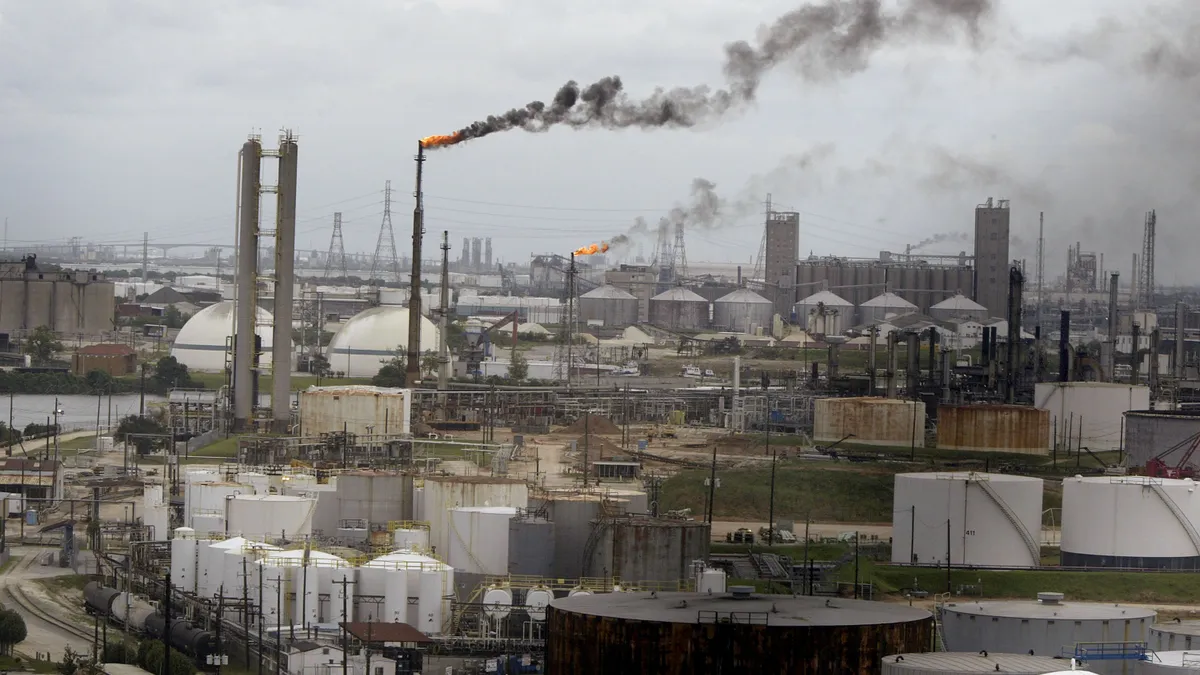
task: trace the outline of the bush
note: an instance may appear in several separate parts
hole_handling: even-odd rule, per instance
[[[13,610],[3,609],[0,613],[0,652],[7,655],[11,656],[15,646],[27,638],[27,629],[23,617]]]

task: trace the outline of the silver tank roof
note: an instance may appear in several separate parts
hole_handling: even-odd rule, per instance
[[[882,662],[884,673],[900,673],[911,672],[923,675],[940,672],[949,674],[986,673],[1002,672],[1011,675],[1037,675],[1069,667],[1069,660],[1059,659],[1048,656],[1032,656],[1025,654],[974,653],[956,652],[937,652],[894,655],[885,657]]]

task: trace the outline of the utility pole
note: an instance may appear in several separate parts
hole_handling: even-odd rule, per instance
[[[224,587],[222,583],[218,590],[217,603],[217,616],[215,634],[216,649],[214,654],[209,656],[215,669],[216,674],[219,675],[223,657],[223,646],[221,642],[221,626],[223,622],[224,597],[223,590]]]
[[[708,482],[709,492],[707,520],[711,527],[714,512],[713,507],[715,496],[715,489],[719,483],[715,475],[716,467],[717,447],[714,443],[711,464],[710,478]]]
[[[443,231],[443,236],[441,248],[442,252],[439,305],[438,312],[439,319],[438,384],[438,389],[444,392],[448,387],[448,382],[450,374],[450,358],[447,344],[448,322],[449,286],[448,257],[450,249],[448,237],[448,231]],[[446,402],[443,396],[440,402],[444,413]]]
[[[771,423],[771,412],[769,396],[769,378],[765,372],[762,377],[762,387],[764,392],[765,406],[765,422],[766,432],[765,437],[766,451],[771,457],[771,471],[769,505],[768,540],[768,546],[773,546],[775,537],[774,526],[774,508],[776,465],[776,453],[772,451],[770,443]]]
[[[384,211],[370,273],[370,280],[381,279],[385,272],[385,267],[390,268],[392,279],[396,284],[400,282],[399,262],[396,250],[394,232],[391,219],[391,180],[385,182],[385,188]]]
[[[258,646],[258,675],[263,675],[264,648],[263,639],[264,608],[263,603],[263,565],[259,564],[258,567],[258,630],[257,638]],[[247,641],[249,640],[247,635]]]
[[[161,667],[160,675],[170,675],[169,665],[171,660],[171,649],[169,637],[172,625],[171,602],[171,576],[170,571],[165,575],[163,613],[165,618],[163,632],[161,636],[161,640],[164,647],[164,656]]]
[[[349,596],[348,587],[356,583],[348,578],[344,578],[340,581],[334,581],[333,584],[337,586],[341,586],[342,610],[341,635],[342,659],[342,671],[343,675],[348,675],[348,632],[345,625],[350,622],[350,616],[348,610]]]
[[[1044,212],[1039,212],[1039,235],[1037,247],[1036,290],[1035,326],[1041,327],[1044,278]]]
[[[142,270],[143,293],[147,293],[147,284],[148,280],[147,276],[148,272],[148,232],[144,232],[143,239]]]

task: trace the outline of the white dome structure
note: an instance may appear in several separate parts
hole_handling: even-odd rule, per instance
[[[219,372],[225,369],[227,360],[226,353],[230,348],[230,339],[234,332],[234,319],[235,305],[233,301],[225,300],[202,309],[189,319],[177,335],[169,354],[192,371]],[[259,359],[259,366],[269,366],[272,348],[273,318],[271,313],[261,307],[257,309],[258,325],[255,330],[262,342],[262,353]]]
[[[372,377],[377,374],[381,366],[397,354],[397,350],[407,348],[408,336],[409,310],[405,307],[381,306],[366,310],[352,317],[333,337],[327,349],[327,355],[332,371],[343,372],[349,377]],[[421,352],[437,349],[439,337],[438,328],[427,318],[422,316],[420,320]]]
[[[940,321],[954,319],[963,319],[984,320],[988,318],[989,312],[987,308],[961,294],[957,294],[931,306],[929,314],[935,319]]]
[[[888,291],[868,300],[860,305],[860,322],[864,324],[874,324],[883,322],[890,317],[911,314],[918,311],[917,306],[892,292]]]

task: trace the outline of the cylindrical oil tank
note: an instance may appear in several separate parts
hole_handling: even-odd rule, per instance
[[[498,506],[456,507],[449,512],[451,528],[447,562],[457,570],[472,574],[503,575],[508,574],[509,521],[516,514],[517,508]]]
[[[591,522],[600,517],[603,496],[596,494],[573,494],[557,493],[540,502],[544,507],[550,519],[555,525],[554,559],[552,576],[558,578],[578,578],[586,575],[584,571],[587,562],[583,556],[592,527]]]
[[[1016,405],[939,405],[938,409],[937,426],[937,447],[941,449],[975,451],[1018,453],[1044,455],[1049,454],[1050,426],[1050,414],[1048,410]]]
[[[666,593],[607,593],[560,598],[551,603],[547,618],[546,673],[649,675],[717,672],[876,675],[883,656],[900,652],[922,652],[932,649],[933,619],[928,611],[901,604],[799,596],[762,596],[736,597],[732,594]]]
[[[423,483],[421,486],[414,485],[412,496],[412,507],[413,519],[418,522],[423,522],[426,520],[424,514],[425,498],[424,493],[425,491]]]
[[[1200,432],[1200,410],[1163,411],[1132,411],[1125,413],[1124,448],[1129,466],[1143,467],[1148,460],[1179,445],[1178,449],[1165,455],[1161,459],[1170,466],[1177,464],[1182,458],[1187,446],[1184,442],[1190,437]],[[1193,465],[1200,463],[1200,457],[1193,457]]]
[[[623,506],[626,513],[633,514],[645,514],[650,512],[649,497],[647,493],[639,490],[619,489],[605,489],[602,494],[609,500],[616,503],[625,502]]]
[[[225,561],[225,554],[230,551],[240,552],[248,545],[254,543],[242,537],[235,537],[213,542],[201,542],[198,548],[197,593],[205,597],[215,596],[222,585],[228,586],[233,581],[225,579],[226,568]]]
[[[555,522],[522,512],[512,518],[508,524],[508,575],[548,577],[554,576],[555,543]]]
[[[163,614],[156,612],[145,619],[145,630],[148,635],[157,638],[161,638],[164,634],[166,626],[166,618]]]
[[[659,327],[671,330],[698,330],[709,325],[709,301],[693,291],[680,286],[669,289],[649,299],[648,312],[649,323]]]
[[[855,309],[852,303],[829,291],[820,291],[802,299],[793,306],[796,324],[802,327],[810,334],[825,335],[839,335],[854,325]]]
[[[919,310],[916,305],[891,292],[885,292],[866,301],[861,304],[858,311],[860,324],[876,324],[884,322],[888,318],[915,313]]]
[[[382,596],[386,593],[388,574],[404,575],[408,598],[418,598],[418,602],[408,604],[406,623],[415,626],[429,618],[423,618],[419,599],[423,573],[428,572],[434,573],[442,579],[438,587],[448,589],[448,594],[453,592],[453,568],[429,556],[409,551],[396,551],[376,558],[363,565],[359,571],[360,586],[354,590],[356,594]],[[449,611],[449,600],[443,598],[444,604],[439,606],[439,617]],[[359,620],[366,620],[361,607]],[[386,611],[386,607],[379,610]]]
[[[157,608],[145,603],[130,609],[128,613],[128,626],[131,631],[136,632],[141,632],[146,630],[146,623],[149,617],[157,613]]]
[[[229,496],[254,494],[254,487],[230,482],[195,482],[185,486],[189,510],[185,515],[185,524],[190,526],[201,535],[211,531],[224,532],[224,527],[216,528],[210,525],[215,517],[223,523],[226,517],[226,500]],[[202,530],[194,521],[198,517],[205,517],[206,530]]]
[[[989,310],[960,293],[932,305],[929,309],[929,315],[938,321],[963,320],[983,321],[989,318]]]
[[[423,514],[430,526],[430,543],[434,553],[441,556],[447,555],[451,538],[450,510],[457,507],[497,506],[524,508],[528,506],[528,486],[523,480],[482,476],[428,476],[424,479]]]
[[[1063,480],[1061,555],[1061,564],[1066,567],[1101,567],[1178,569],[1200,570],[1200,494],[1196,493],[1197,484],[1190,479],[1165,479],[1129,476],[1115,477],[1075,477]]]
[[[381,526],[393,521],[401,522],[414,520],[413,506],[414,500],[413,475],[397,472],[375,471],[360,471],[338,475],[337,481],[335,517],[340,520],[360,519]]]
[[[896,475],[893,506],[892,563],[944,565],[947,553],[947,535],[949,539],[951,564],[973,566],[1031,567],[1040,565],[1041,523],[1044,485],[1042,479],[1015,475],[966,472],[910,473]]]
[[[1150,627],[1148,647],[1155,651],[1200,650],[1200,621],[1194,620],[1182,620],[1173,622],[1157,623]]]
[[[1134,671],[1135,675],[1194,675],[1200,667],[1200,653],[1189,651],[1157,651],[1144,660],[1136,662]]]
[[[352,385],[342,386],[310,387],[299,394],[299,413],[301,429],[306,437],[345,431],[359,435],[368,435],[367,427],[371,427],[374,434],[408,434],[411,430],[411,390]],[[327,351],[333,368],[359,378],[358,373],[376,372],[382,354],[394,353],[397,340],[407,340],[407,308],[376,308],[366,310],[347,322],[330,343]],[[371,319],[371,314],[386,314],[390,320],[401,319],[405,329],[399,337],[394,338],[389,327]],[[422,316],[421,345],[437,345],[437,329]],[[393,345],[382,350],[382,344]]]
[[[1057,430],[1060,446],[1066,446],[1066,438],[1078,439],[1081,435],[1090,451],[1118,450],[1122,444],[1121,425],[1122,415],[1131,410],[1147,410],[1150,406],[1150,390],[1147,386],[1099,382],[1050,382],[1035,384],[1034,407],[1050,411],[1051,436]]]
[[[172,584],[177,588],[185,592],[196,593],[197,542],[194,529],[186,527],[175,528],[173,539],[170,544],[171,554],[171,561],[170,565]]]
[[[419,577],[420,583],[418,595],[419,616],[416,628],[427,635],[442,634],[444,618],[448,613],[450,599],[453,595],[453,570],[446,572],[431,570],[422,570]]]
[[[171,622],[169,633],[169,640],[172,646],[178,649],[189,647],[193,642],[193,638],[198,629],[195,628],[191,622],[183,619],[176,619]]]
[[[258,542],[248,541],[239,549],[228,549],[219,557],[223,565],[221,581],[224,586],[224,596],[242,597],[244,585],[248,582],[253,591],[256,580],[245,577],[256,570],[255,561],[281,550],[278,546]]]
[[[111,615],[113,602],[120,593],[118,590],[103,586],[97,582],[89,582],[84,589],[85,604],[91,612],[102,616],[107,616]]]
[[[884,446],[925,447],[925,404],[921,401],[867,397],[852,397],[848,398],[823,398],[815,400],[814,425],[814,441],[820,443],[836,443],[852,435],[849,441],[855,444],[879,445]]]
[[[941,619],[946,650],[959,652],[1032,653],[1036,655],[1060,655],[1064,647],[1071,649],[1078,643],[1145,642],[1157,614],[1154,610],[1141,607],[1119,605],[1064,602],[1061,593],[1038,593],[1038,599],[1027,601],[1003,601],[959,602],[945,604]]]
[[[582,322],[598,322],[607,327],[624,327],[638,323],[638,299],[630,293],[610,285],[603,285],[579,296],[579,317]]]
[[[319,612],[320,602],[320,575],[318,569],[312,566],[297,566],[290,568],[291,586],[295,593],[292,610],[292,620],[296,626],[309,626],[320,622]]]
[[[399,528],[393,531],[393,544],[396,549],[407,549],[419,551],[426,551],[429,547],[429,530],[422,528]]]
[[[387,622],[406,622],[408,618],[408,600],[409,594],[408,583],[409,575],[406,570],[388,570],[384,583],[384,615],[378,619]]]
[[[929,653],[913,653],[887,656],[882,660],[881,675],[960,675],[992,673],[1000,672],[1006,675],[1044,675],[1069,666],[1061,658],[1045,655],[994,653],[933,652]]]
[[[775,310],[772,302],[748,289],[741,288],[716,300],[713,304],[713,326],[720,329],[752,334],[757,327],[766,333],[770,333]]]
[[[636,584],[640,582],[678,582],[691,579],[694,561],[708,559],[710,543],[710,526],[706,522],[658,519],[641,516],[634,516],[613,520],[594,521],[590,526],[596,531],[595,544],[583,576],[606,576],[620,582]]]
[[[317,499],[285,495],[238,495],[227,499],[227,514],[228,532],[252,538],[276,537],[298,539],[311,534]]]
[[[505,587],[492,587],[485,592],[482,599],[485,614],[491,621],[500,621],[508,617],[512,610],[513,600],[512,589]]]
[[[270,494],[270,489],[271,477],[266,474],[258,472],[239,472],[235,478],[238,483],[251,486],[254,490],[253,494]]]
[[[227,534],[225,518],[223,514],[213,513],[199,513],[193,515],[191,519],[191,524],[196,533],[198,538],[205,538],[226,536]]]

